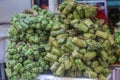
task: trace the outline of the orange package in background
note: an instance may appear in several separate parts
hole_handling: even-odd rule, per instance
[[[34,4],[39,6],[40,8],[44,9],[48,9],[48,0],[34,0]]]

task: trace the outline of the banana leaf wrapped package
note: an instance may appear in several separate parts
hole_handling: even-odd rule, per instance
[[[85,32],[87,32],[89,29],[86,24],[85,24],[82,22],[79,23],[81,24],[75,24],[74,27],[80,31]]]
[[[71,38],[67,39],[65,46],[71,50],[74,51],[72,50],[77,50],[78,52],[79,49],[80,48],[72,43],[72,40],[69,39]]]
[[[107,39],[108,37],[108,33],[100,31],[97,31],[96,34],[97,36],[102,38]]]
[[[101,57],[103,61],[104,61],[108,60],[108,56],[107,51],[106,53],[103,49],[101,52],[100,50]]]
[[[83,70],[84,68],[84,66],[80,59],[76,59],[75,62],[79,71]]]
[[[79,39],[75,37],[72,39],[72,41],[73,43],[80,47],[86,47],[87,46],[85,40]]]
[[[62,29],[55,31],[51,31],[51,35],[54,36],[59,35],[64,33],[66,31],[63,29]]]
[[[62,76],[64,75],[64,64],[62,62],[56,71],[55,75]]]
[[[56,71],[60,64],[58,62],[54,62],[52,66],[50,67],[51,71]]]
[[[47,56],[46,54],[45,59],[47,59],[51,61],[56,61],[57,60],[57,56],[53,54],[47,53]]]
[[[100,66],[95,68],[94,67],[94,71],[97,73],[101,73],[104,67]]]
[[[68,59],[64,61],[65,69],[70,69],[70,68],[72,64],[70,61],[70,59]]]
[[[93,38],[93,40],[96,36],[94,34],[90,33],[84,33],[83,36],[88,39],[91,38]]]
[[[83,55],[78,52],[75,50],[72,52],[72,56],[75,58],[79,58],[82,59]]]
[[[113,37],[111,36],[113,35],[109,35],[108,38],[112,46],[114,44],[115,42],[115,41]]]
[[[74,19],[80,19],[80,17],[77,11],[77,10],[73,12],[73,15]]]
[[[22,64],[18,63],[18,64],[14,66],[14,70],[17,71],[19,71],[20,68],[22,68]]]
[[[95,71],[89,70],[87,70],[84,72],[84,76],[88,77],[95,78],[97,77],[97,73],[93,72]]]
[[[66,15],[72,10],[72,6],[68,5],[63,9],[62,14]]]
[[[84,17],[84,13],[82,5],[78,5],[80,6],[77,6],[77,10],[81,19],[82,18]]]
[[[106,80],[106,78],[103,74],[99,74],[99,79],[102,80]]]
[[[86,19],[84,22],[87,26],[88,24],[88,27],[90,27],[94,24],[90,19]]]
[[[84,7],[85,17],[91,17],[92,15],[92,13],[89,7],[91,6],[86,6]]]
[[[71,14],[70,14],[66,17],[69,19],[74,19],[74,16]]]
[[[103,45],[106,49],[110,49],[111,47],[110,41],[109,40],[105,40],[103,43]]]
[[[7,74],[8,77],[12,77],[12,73],[11,69],[7,68],[5,70]]]
[[[96,53],[94,52],[88,52],[84,55],[83,59],[86,61],[92,60],[96,55]]]
[[[86,40],[87,45],[88,43],[88,48],[86,49],[91,50],[98,50],[103,48],[103,46],[99,43],[93,40]]]
[[[97,61],[93,61],[91,65],[92,68],[95,68],[99,66],[99,62]]]
[[[74,27],[74,25],[79,23],[79,19],[75,19],[70,22],[72,26],[73,25]]]

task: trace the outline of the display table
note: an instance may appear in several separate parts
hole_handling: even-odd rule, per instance
[[[112,71],[111,77],[110,80],[120,80],[120,64],[115,64],[111,66],[110,67]]]
[[[41,75],[40,74],[36,80],[98,80],[96,79],[84,78],[75,78],[63,77],[56,77],[52,75],[46,74],[48,75],[42,74]]]

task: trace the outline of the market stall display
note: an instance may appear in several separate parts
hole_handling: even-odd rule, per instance
[[[21,78],[24,80],[25,79],[29,80],[34,79],[41,73],[47,70],[50,70],[56,76],[80,77],[98,78],[101,80],[105,80],[108,75],[110,72],[108,68],[108,66],[114,63],[115,61],[115,55],[114,57],[115,50],[113,49],[115,46],[115,42],[114,38],[111,34],[109,28],[106,24],[104,24],[103,20],[97,19],[95,17],[97,13],[96,12],[96,8],[92,5],[77,4],[75,1],[71,1],[67,0],[58,6],[59,13],[55,15],[49,11],[43,10],[34,5],[32,10],[26,10],[24,13],[15,15],[16,16],[12,17],[11,22],[12,26],[9,30],[9,36],[10,38],[7,50],[6,59],[7,57],[6,63],[7,67],[6,70],[7,76],[8,76],[10,80],[17,80]]]

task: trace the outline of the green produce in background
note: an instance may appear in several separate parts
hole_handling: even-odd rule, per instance
[[[118,21],[117,26],[114,31],[114,35],[116,44],[117,45],[116,48],[116,59],[119,64],[120,62],[120,21],[119,23]]]

